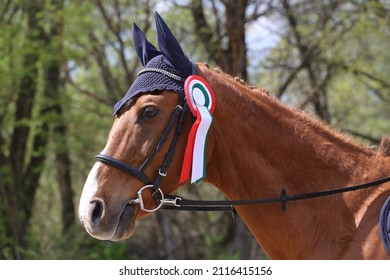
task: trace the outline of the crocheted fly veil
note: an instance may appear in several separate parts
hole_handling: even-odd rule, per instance
[[[184,53],[180,45],[166,24],[156,11],[155,16],[158,39],[159,50],[154,47],[146,38],[143,32],[139,29],[137,25],[133,23],[133,41],[135,50],[140,61],[144,68],[138,74],[138,76],[129,89],[124,97],[114,105],[114,115],[117,115],[119,110],[131,99],[142,93],[164,90],[170,90],[178,93],[180,98],[184,98],[184,83],[187,77],[196,73],[196,66]]]

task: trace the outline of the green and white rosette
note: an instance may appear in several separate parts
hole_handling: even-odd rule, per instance
[[[185,94],[188,105],[192,113],[196,116],[196,120],[193,125],[189,134],[180,179],[180,183],[182,183],[191,177],[191,183],[199,183],[206,175],[206,143],[208,132],[213,120],[212,113],[214,112],[215,104],[215,96],[207,82],[201,77],[196,75],[192,75],[185,80]]]

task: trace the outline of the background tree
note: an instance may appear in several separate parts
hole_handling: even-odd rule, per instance
[[[56,148],[54,152],[57,158],[58,178],[62,183],[60,188],[62,196],[63,208],[62,215],[65,227],[71,226],[74,222],[73,192],[71,188],[67,150],[63,135],[67,131],[63,121],[63,116],[60,98],[62,86],[60,71],[63,60],[61,56],[61,38],[63,27],[61,14],[62,8],[62,1],[53,1],[51,7],[46,6],[44,1],[23,1],[13,4],[9,1],[5,4],[2,16],[4,25],[10,25],[16,20],[26,17],[25,24],[26,36],[20,46],[9,36],[10,42],[3,41],[5,48],[7,43],[16,47],[16,50],[8,47],[9,64],[11,71],[15,71],[15,76],[9,76],[16,85],[2,92],[8,102],[14,101],[15,108],[5,106],[3,116],[11,111],[13,115],[12,127],[2,135],[1,165],[2,177],[0,184],[3,206],[5,231],[9,237],[7,244],[13,258],[23,258],[24,250],[27,245],[26,235],[30,219],[33,214],[33,205],[39,182],[44,166],[49,137],[49,128],[53,127],[56,140]],[[21,55],[20,66],[14,66],[14,60],[17,54]],[[43,18],[44,14],[48,9],[52,18]],[[46,30],[42,23],[47,19],[49,23]],[[17,30],[11,28],[9,35]],[[44,99],[45,103],[40,102]]]
[[[388,60],[388,55],[382,52],[384,46],[389,44],[389,36],[384,35],[387,29],[385,22],[389,22],[389,5],[384,1],[371,1],[355,2],[334,0],[318,2],[308,1],[295,1],[283,0],[275,6],[276,10],[272,17],[276,17],[276,23],[287,31],[281,34],[273,28],[272,32],[278,32],[279,42],[262,65],[267,72],[272,71],[276,83],[272,82],[277,97],[295,105],[300,108],[310,110],[325,121],[372,142],[377,143],[379,137],[372,137],[372,133],[360,131],[354,126],[350,126],[346,120],[347,115],[340,115],[340,110],[355,107],[354,111],[364,108],[367,101],[374,102],[376,98],[380,107],[386,103],[384,97],[389,95],[389,85],[386,81],[381,63],[370,63],[370,59],[384,58]],[[352,86],[348,89],[338,87],[342,84]],[[352,100],[358,101],[348,104]],[[345,98],[342,102],[339,98]]]
[[[272,3],[268,1],[249,1],[245,0],[241,1],[228,0],[222,1],[210,1],[211,7],[200,0],[192,0],[189,6],[194,22],[194,33],[198,41],[202,44],[207,56],[208,60],[218,65],[228,74],[247,80],[248,76],[246,33],[247,25],[265,15],[271,10]],[[240,255],[241,258],[249,259],[253,251],[257,244],[240,218],[231,220],[228,230],[223,240],[224,245],[228,245],[230,253]],[[213,17],[205,16],[213,14]]]

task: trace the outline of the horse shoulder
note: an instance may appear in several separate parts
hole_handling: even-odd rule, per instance
[[[356,232],[353,238],[349,244],[345,249],[340,256],[341,259],[390,259],[390,257],[387,253],[380,237],[379,222],[379,214],[384,203],[390,194],[390,190],[387,190],[376,197],[366,208],[360,222],[356,226]]]

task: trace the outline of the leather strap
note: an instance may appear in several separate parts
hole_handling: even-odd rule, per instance
[[[172,199],[179,198],[176,206],[167,205],[161,208],[164,209],[170,210],[211,211],[231,211],[232,207],[236,206],[245,205],[267,204],[274,203],[280,203],[281,205],[282,211],[286,211],[288,201],[303,200],[326,196],[332,195],[378,186],[385,183],[390,182],[390,177],[386,177],[381,179],[375,180],[367,183],[322,191],[288,195],[283,187],[281,190],[281,195],[277,197],[259,199],[237,200],[222,200],[218,201],[200,200],[189,200],[176,196],[170,196],[166,195],[164,196]],[[389,212],[390,210],[390,202],[389,204]]]
[[[100,154],[95,156],[95,160],[102,163],[116,168],[136,177],[137,178],[146,185],[148,185],[152,184],[151,180],[141,171],[138,169],[122,161],[116,159],[112,157],[105,155]]]

